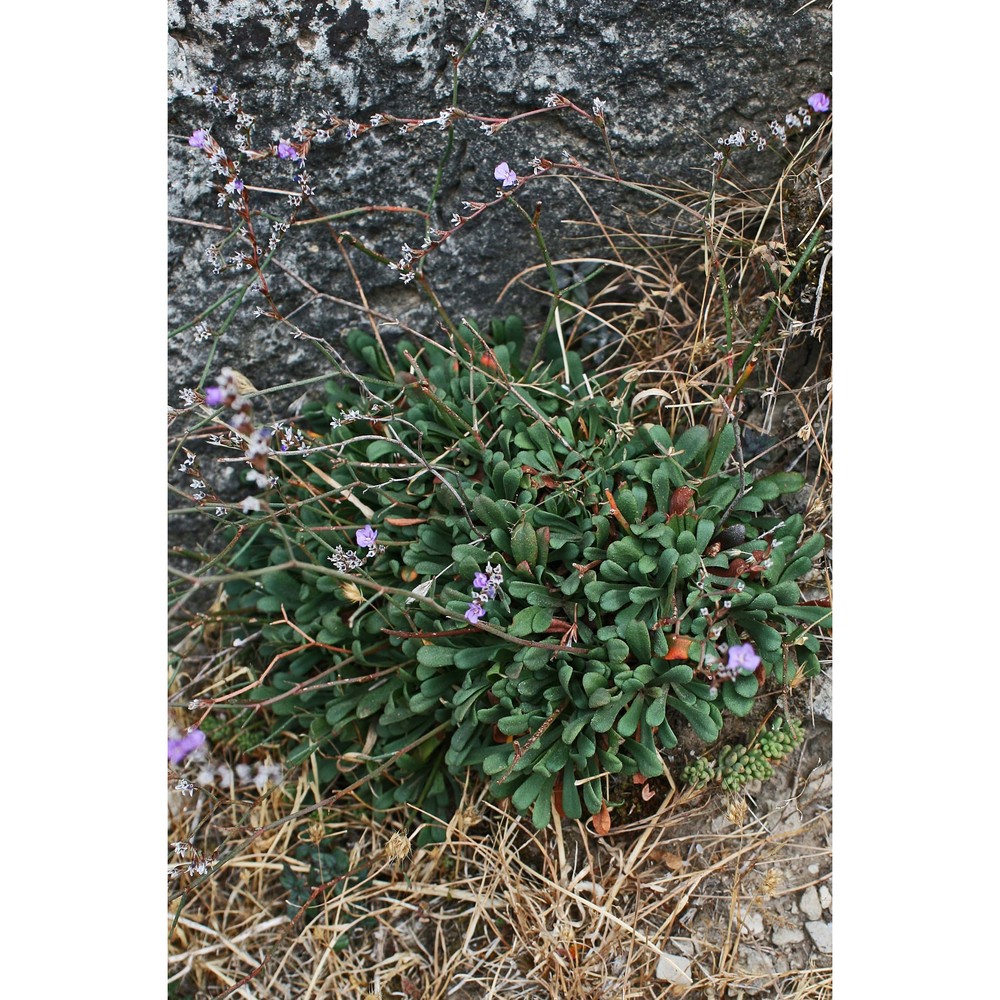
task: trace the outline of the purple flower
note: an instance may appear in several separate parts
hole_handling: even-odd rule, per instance
[[[759,665],[761,660],[750,643],[729,647],[727,665],[729,670],[739,669],[748,672],[754,671]]]
[[[291,144],[283,140],[278,143],[277,150],[277,155],[282,159],[290,159],[295,158],[295,149]]]
[[[474,588],[481,590],[486,590],[490,585],[489,579],[485,573],[478,572],[474,575],[473,584]]]
[[[494,174],[495,179],[502,182],[502,187],[507,187],[515,185],[518,180],[516,173],[511,169],[506,161],[499,164],[495,169]]]
[[[203,149],[210,136],[207,131],[203,129],[198,129],[193,132],[188,141],[190,146]]]
[[[480,605],[475,602],[471,603],[464,616],[471,624],[475,624],[485,615],[485,609]]]
[[[371,527],[371,525],[367,525],[356,532],[356,543],[360,546],[367,548],[372,548],[375,544],[375,542],[378,532]]]
[[[168,758],[171,764],[176,765],[180,763],[192,752],[205,743],[206,737],[202,731],[196,728],[176,740],[168,738]]]
[[[210,407],[218,407],[224,404],[226,396],[225,390],[219,386],[213,386],[206,389],[205,394],[205,404]]]
[[[824,92],[817,92],[812,94],[807,98],[807,102],[812,110],[816,112],[827,112],[830,107],[830,99]]]
[[[244,183],[241,178],[236,178],[233,182],[233,190],[237,193],[242,193],[244,189]]]

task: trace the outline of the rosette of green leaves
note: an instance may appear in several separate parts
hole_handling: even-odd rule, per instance
[[[330,383],[326,405],[311,410],[317,430],[354,407],[366,417],[326,431],[313,455],[287,461],[275,515],[244,526],[230,565],[261,575],[232,583],[230,601],[273,619],[283,609],[294,624],[265,624],[261,656],[278,659],[260,692],[288,729],[307,734],[298,756],[320,752],[322,776],[333,778],[340,757],[370,771],[392,766],[374,785],[377,808],[405,802],[444,817],[450,778],[474,768],[492,779],[492,790],[542,826],[549,822],[554,794],[566,817],[596,814],[603,802],[602,775],[662,775],[662,750],[676,747],[678,727],[688,726],[708,745],[719,737],[725,714],[748,715],[763,683],[780,687],[798,671],[818,671],[816,626],[828,624],[828,610],[802,603],[797,583],[823,545],[821,535],[804,538],[801,516],[780,520],[765,513],[765,503],[802,487],[802,476],[782,473],[743,483],[729,466],[735,438],[729,423],[713,434],[698,425],[675,436],[630,401],[632,385],[585,375],[577,355],[528,373],[517,364],[522,327],[513,319],[494,324],[489,344],[473,330],[455,349],[400,344],[395,367],[370,337],[354,332],[347,342],[371,369],[351,383]],[[375,525],[388,550],[353,576],[335,573],[326,559],[336,543],[348,548],[362,523]],[[465,621],[474,575],[489,563],[502,565],[505,583],[479,626]],[[763,671],[713,684],[713,670],[725,661],[718,644],[751,641],[762,657]],[[345,601],[343,583],[354,584],[362,603]]]

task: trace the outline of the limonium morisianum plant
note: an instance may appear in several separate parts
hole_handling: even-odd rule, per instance
[[[818,673],[819,629],[829,627],[828,608],[802,599],[798,583],[824,545],[820,534],[803,537],[803,517],[771,515],[766,504],[803,487],[801,474],[780,472],[756,479],[733,454],[736,438],[731,418],[670,433],[657,414],[655,394],[637,392],[634,379],[587,373],[576,353],[559,351],[547,363],[521,366],[523,328],[513,319],[494,321],[489,339],[466,323],[448,345],[400,343],[393,359],[380,341],[355,330],[346,341],[368,373],[342,372],[301,415],[299,447],[270,455],[268,486],[241,521],[229,552],[228,610],[244,610],[260,631],[257,668],[271,667],[252,696],[302,740],[292,760],[315,754],[322,777],[352,780],[377,770],[369,790],[377,810],[403,803],[446,818],[454,780],[474,771],[489,780],[491,793],[544,827],[553,814],[585,819],[601,811],[619,780],[660,777],[679,738],[707,752],[684,776],[696,785],[715,779],[728,788],[766,772],[802,734],[784,712],[781,691],[798,678]],[[727,720],[761,719],[753,740],[711,757]]]

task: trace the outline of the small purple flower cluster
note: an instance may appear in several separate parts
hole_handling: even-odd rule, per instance
[[[302,432],[291,424],[287,425],[280,421],[275,426],[276,441],[281,452],[296,451],[310,451],[310,442]]]
[[[179,738],[168,738],[168,758],[171,764],[176,766],[182,762],[185,758],[204,744],[206,740],[205,734],[199,728],[194,728]]]
[[[328,559],[339,572],[351,572],[361,568],[368,560],[385,551],[385,545],[377,543],[378,530],[368,524],[357,530],[355,536],[357,545],[367,550],[363,556],[359,556],[356,552],[345,551],[342,546],[338,545]]]
[[[267,426],[254,427],[253,408],[247,394],[255,391],[251,383],[242,375],[229,367],[223,367],[217,379],[217,385],[208,387],[204,390],[204,402],[207,407],[214,408],[228,407],[234,415],[230,417],[231,441],[243,449],[248,466],[247,480],[263,490],[275,483],[268,470],[269,457],[274,453],[270,443],[275,429]],[[243,501],[244,514],[261,510],[260,500],[252,496]],[[222,439],[215,439],[214,443],[222,443]]]
[[[732,149],[747,148],[756,148],[758,153],[766,149],[773,139],[780,146],[787,142],[789,132],[795,132],[811,126],[810,108],[813,113],[827,112],[830,108],[830,98],[825,93],[817,92],[807,97],[808,108],[800,107],[794,112],[789,112],[785,115],[783,125],[776,118],[769,123],[766,130],[739,128],[728,136],[717,140],[718,149],[713,153],[713,158],[717,163],[721,163],[730,157]]]
[[[494,174],[495,179],[501,182],[504,188],[517,184],[518,180],[517,174],[511,169],[506,161],[499,163],[495,169]]]
[[[822,92],[817,92],[807,97],[807,102],[814,112],[821,113],[828,112],[830,108],[830,100],[829,96]]]
[[[730,647],[728,651],[727,668],[733,671],[738,670],[752,672],[759,666],[761,659],[749,642],[744,644]]]
[[[224,176],[227,180],[219,194],[219,203],[220,207],[232,198],[229,206],[242,215],[246,210],[245,200],[233,196],[242,196],[244,189],[244,182],[237,176],[238,164],[228,156],[225,150],[205,128],[194,129],[188,140],[188,145],[193,148],[202,150],[207,156],[216,172]]]
[[[503,574],[501,565],[494,566],[488,562],[485,568],[485,572],[478,572],[474,575],[473,582],[474,591],[472,600],[463,616],[472,624],[476,624],[485,614],[484,603],[496,596],[499,587],[503,581]]]
[[[723,666],[717,667],[714,672],[714,677],[719,680],[733,679],[743,673],[753,673],[761,663],[761,659],[751,643],[745,643],[740,645],[730,646],[728,650],[727,663]]]

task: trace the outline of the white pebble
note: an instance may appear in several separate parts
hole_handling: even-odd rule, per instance
[[[772,941],[774,945],[779,946],[800,942],[805,939],[805,934],[800,927],[777,927],[772,934]]]
[[[806,929],[812,938],[818,950],[826,954],[832,954],[832,923],[828,923],[823,921],[810,921],[805,924]]]
[[[689,973],[691,963],[689,959],[682,955],[662,952],[656,970],[657,979],[669,982],[674,985],[691,985],[693,981]]]
[[[819,887],[819,897],[821,905],[824,910],[830,910],[832,907],[832,894],[829,888],[824,884]]]
[[[815,921],[820,919],[822,915],[822,907],[816,886],[810,886],[805,890],[800,898],[800,907],[802,911],[809,920]]]

